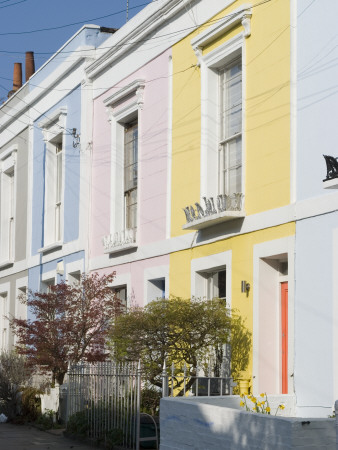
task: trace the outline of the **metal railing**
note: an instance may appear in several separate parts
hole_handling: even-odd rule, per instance
[[[164,361],[162,376],[162,397],[189,396],[211,396],[232,395],[233,391],[233,387],[237,385],[229,375],[229,369],[226,364],[222,364],[220,372],[220,376],[215,376],[212,369],[212,365],[204,366],[197,366],[193,372],[189,370],[185,363],[183,369],[175,367],[174,362],[169,369]]]
[[[87,437],[94,441],[116,444],[129,449],[138,449],[140,437],[140,406],[141,376],[140,363],[119,364],[114,362],[104,362],[79,364],[70,367],[68,373],[68,386],[67,419],[68,424],[74,414],[79,413],[84,421]]]
[[[152,418],[155,429],[154,437],[140,437],[141,416],[150,416],[140,412],[141,404],[142,372],[140,363],[127,363],[123,364],[110,361],[105,362],[85,363],[70,366],[68,370],[67,405],[67,428],[71,429],[71,422],[80,422],[83,426],[83,432],[90,440],[107,444],[120,446],[127,449],[138,450],[141,443],[147,441],[155,441],[158,449],[158,431],[156,421]],[[236,384],[230,376],[230,367],[225,358],[220,368],[215,372],[213,364],[197,366],[194,370],[186,366],[182,367],[175,367],[173,363],[169,369],[164,362],[162,374],[162,397],[168,397],[180,395],[187,396],[200,396],[231,395],[233,388]]]

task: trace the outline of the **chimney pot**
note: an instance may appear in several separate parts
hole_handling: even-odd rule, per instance
[[[35,70],[34,53],[35,52],[29,51],[26,52],[25,65],[25,75],[26,81],[28,81],[30,77],[34,74]]]
[[[14,63],[13,82],[13,91],[15,92],[22,87],[22,64],[20,63]]]

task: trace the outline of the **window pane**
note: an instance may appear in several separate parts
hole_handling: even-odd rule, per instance
[[[56,151],[56,203],[60,203],[61,202],[62,194],[62,146],[58,144]]]
[[[137,227],[137,189],[133,189],[135,190],[130,191],[125,194],[126,219],[126,228],[129,229],[133,229]]]
[[[126,307],[127,305],[127,286],[123,285],[125,286],[115,287],[117,288],[112,288],[112,292],[115,294],[116,298],[120,301],[121,305],[122,306]]]
[[[138,126],[137,122],[132,124],[126,125],[125,130],[124,159],[124,182],[125,204],[125,225],[127,229],[135,229],[137,225],[137,195],[138,173]]]
[[[225,298],[226,296],[226,271],[224,270],[219,272],[218,273],[218,294],[219,298]]]
[[[230,66],[226,67],[221,73],[221,140],[226,139],[238,133],[241,133],[242,125],[242,81],[241,60],[238,60]]]
[[[239,136],[221,145],[220,150],[219,166],[220,188],[220,193],[228,195],[242,192],[242,153],[241,136]]]

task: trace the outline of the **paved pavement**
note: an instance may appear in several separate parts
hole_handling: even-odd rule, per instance
[[[34,448],[44,450],[48,449],[53,450],[63,450],[67,449],[84,450],[88,450],[92,447],[64,437],[61,430],[56,430],[48,433],[29,426],[17,425],[2,423],[0,425],[0,450],[28,450]]]

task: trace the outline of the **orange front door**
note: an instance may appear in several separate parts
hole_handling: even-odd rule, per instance
[[[288,394],[288,282],[282,282],[281,285],[281,329],[282,337],[281,335],[282,349],[282,394]]]

